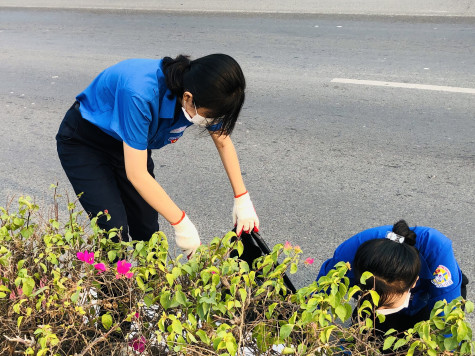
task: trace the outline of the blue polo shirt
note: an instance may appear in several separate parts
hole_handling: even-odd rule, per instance
[[[414,315],[426,306],[432,309],[435,303],[440,300],[447,300],[448,303],[461,295],[461,290],[462,274],[454,256],[451,240],[435,229],[428,227],[417,227],[411,228],[417,235],[415,247],[418,249],[421,261],[421,269],[418,280],[415,287],[411,291],[411,297],[409,306],[400,312],[409,315]],[[327,274],[333,268],[335,264],[341,261],[349,262],[352,266],[357,249],[360,245],[368,240],[386,237],[387,232],[392,231],[392,225],[370,228],[355,235],[338,246],[334,253],[333,258],[327,260],[323,264],[318,275],[317,280],[322,276]],[[350,280],[351,285],[355,285],[355,279],[353,271],[348,271],[347,276]]]
[[[193,124],[186,119],[182,111],[175,118],[176,99],[167,87],[165,77],[161,69],[162,60],[150,59],[128,59],[111,66],[98,75],[88,87],[76,97],[80,104],[80,111],[83,118],[89,121],[111,136],[138,150],[153,149],[158,149],[170,143],[176,142],[183,134],[185,129]],[[220,124],[207,128],[211,131],[219,129]]]

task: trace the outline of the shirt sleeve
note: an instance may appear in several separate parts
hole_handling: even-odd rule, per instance
[[[212,125],[208,127],[207,128],[208,131],[212,132],[220,130],[222,126],[222,125],[221,121],[220,123]]]
[[[143,100],[136,94],[126,89],[122,89],[117,92],[113,115],[114,117],[113,123],[117,126],[114,129],[124,142],[131,147],[139,150],[143,150],[147,149],[148,143],[148,134],[151,121],[151,115],[149,106],[147,102]]]
[[[322,264],[321,268],[317,277],[317,282],[320,277],[325,275],[339,262],[348,262],[353,265],[353,263],[356,251],[359,245],[358,236],[359,235],[355,235],[338,246],[335,251],[333,257],[327,260]],[[354,274],[350,271],[346,274],[350,279],[351,284],[355,283],[354,282]]]
[[[435,247],[429,250],[426,260],[433,275],[429,289],[430,299],[427,306],[432,309],[435,303],[440,300],[445,300],[449,302],[461,296],[461,292],[462,274],[454,255],[451,240],[435,229],[431,229],[430,243]]]

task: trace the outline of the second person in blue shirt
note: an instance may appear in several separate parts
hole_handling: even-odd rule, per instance
[[[342,261],[351,263],[351,270],[346,273],[351,285],[359,284],[362,289],[374,288],[380,294],[380,299],[377,312],[386,315],[386,321],[382,324],[378,324],[377,328],[381,330],[387,330],[391,328],[401,331],[408,329],[421,320],[428,320],[432,309],[437,301],[442,300],[449,302],[461,296],[466,297],[466,285],[468,281],[462,272],[455,258],[451,240],[434,228],[418,226],[410,228],[404,220],[400,220],[396,224],[371,228],[357,234],[340,244],[335,251],[333,257],[325,261],[320,270],[317,280],[322,276],[327,274],[338,262]],[[367,271],[371,272],[374,276],[363,285],[359,283],[361,275]]]

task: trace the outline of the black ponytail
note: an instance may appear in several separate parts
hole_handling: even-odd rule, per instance
[[[415,246],[416,240],[416,235],[414,231],[410,229],[408,225],[405,220],[400,220],[394,224],[393,227],[392,231],[396,234],[405,238],[403,242],[411,246]]]
[[[170,57],[164,57],[162,61],[162,70],[165,75],[166,80],[166,84],[168,88],[173,94],[175,96],[181,98],[184,92],[183,79],[186,72],[189,71],[191,62],[188,55],[178,55],[174,60]]]

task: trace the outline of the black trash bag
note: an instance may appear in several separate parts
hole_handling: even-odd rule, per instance
[[[271,254],[271,250],[259,233],[253,231],[250,233],[242,232],[241,236],[238,238],[242,241],[244,248],[242,255],[238,258],[247,262],[250,268],[252,269],[254,260],[260,257]],[[287,275],[288,274],[284,274],[283,277],[284,283],[288,291],[292,293],[297,292],[295,287]],[[230,257],[237,257],[238,253],[235,249],[231,253]],[[231,241],[236,241],[237,237],[233,237]]]

